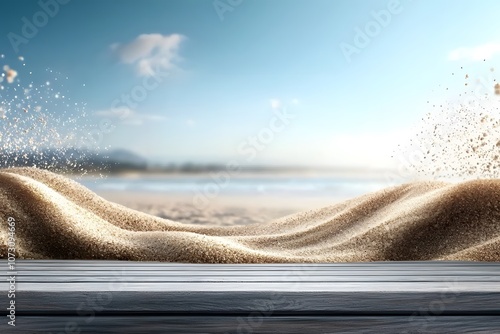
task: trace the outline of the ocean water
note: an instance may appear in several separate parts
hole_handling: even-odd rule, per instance
[[[383,179],[370,179],[327,177],[279,177],[275,178],[267,177],[235,177],[227,179],[219,179],[205,176],[181,177],[149,177],[125,177],[84,178],[77,181],[95,192],[106,191],[123,191],[183,194],[195,194],[200,193],[211,194],[215,193],[223,195],[265,195],[288,196],[317,196],[340,197],[352,197],[379,190],[390,186],[389,182]]]

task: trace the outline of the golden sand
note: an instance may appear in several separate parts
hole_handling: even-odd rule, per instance
[[[16,244],[18,258],[87,259],[108,259],[211,263],[325,262],[380,261],[391,260],[453,260],[500,261],[500,180],[479,180],[456,184],[440,182],[419,182],[390,188],[317,210],[303,212],[265,223],[226,227],[183,224],[138,212],[104,200],[76,182],[50,172],[27,168],[1,170],[0,175],[0,236],[1,242],[0,257],[6,257],[7,223],[8,216],[16,219]]]

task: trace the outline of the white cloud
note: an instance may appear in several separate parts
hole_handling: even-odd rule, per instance
[[[121,107],[113,109],[98,111],[93,114],[99,116],[121,121],[122,124],[135,125],[141,125],[149,121],[153,121],[157,122],[160,121],[164,121],[167,119],[165,116],[154,114],[146,114],[138,113],[134,110],[127,107]]]
[[[292,104],[297,105],[301,102],[296,98],[295,98],[293,99],[292,100]]]
[[[485,59],[489,59],[496,55],[496,54],[500,54],[500,43],[489,43],[473,47],[464,47],[458,48],[450,52],[447,58],[452,61],[462,60],[481,61]]]
[[[179,34],[164,35],[158,34],[142,34],[127,44],[120,44],[116,43],[111,45],[111,49],[116,52],[122,62],[126,64],[130,64],[135,66],[138,74],[144,76],[154,75],[159,70],[172,70],[176,68],[175,63],[181,59],[178,53],[181,42],[186,38]]]
[[[272,99],[271,98],[270,103],[272,109],[277,110],[281,108],[282,106],[282,102],[278,99]]]

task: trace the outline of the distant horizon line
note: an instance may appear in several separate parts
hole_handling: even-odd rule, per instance
[[[236,157],[224,159],[220,158],[216,158],[212,160],[197,160],[194,158],[163,158],[152,155],[144,155],[132,149],[124,148],[116,148],[107,150],[99,149],[80,148],[73,146],[66,147],[55,147],[29,152],[21,149],[19,153],[11,151],[2,152],[0,147],[0,156],[14,156],[21,153],[24,155],[32,153],[39,156],[41,152],[53,152],[62,157],[67,154],[73,154],[75,151],[85,153],[80,156],[80,160],[87,160],[95,154],[94,158],[100,157],[99,160],[124,163],[129,163],[141,165],[147,168],[176,169],[193,168],[207,170],[213,169],[222,170],[227,166],[233,164],[237,164],[238,169],[248,170],[303,171],[333,171],[337,172],[362,171],[384,172],[393,170],[393,168],[380,166],[349,165],[321,164],[306,164],[283,162],[270,162],[250,163],[240,162]],[[78,160],[78,154],[72,157],[72,159]]]

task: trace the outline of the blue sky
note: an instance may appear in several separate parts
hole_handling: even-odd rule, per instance
[[[42,0],[55,14],[44,22],[40,1],[4,0],[0,6],[1,61],[17,70],[19,83],[30,81],[53,81],[55,73],[65,78],[64,91],[72,100],[86,102],[86,128],[99,131],[97,147],[126,148],[158,161],[226,162],[233,159],[244,163],[385,166],[396,143],[404,140],[430,107],[428,103],[447,98],[438,87],[451,87],[450,94],[458,94],[463,88],[462,66],[472,75],[479,75],[499,61],[500,49],[498,14],[500,7],[498,1],[428,1],[234,0],[123,1],[61,0]],[[39,22],[36,35],[25,39],[24,24]],[[346,58],[342,46],[348,45],[357,48],[357,52]],[[370,32],[363,45],[355,42],[359,31],[365,33]],[[113,124],[112,132],[97,130],[104,121]],[[133,93],[140,98],[124,104],[122,96]]]

